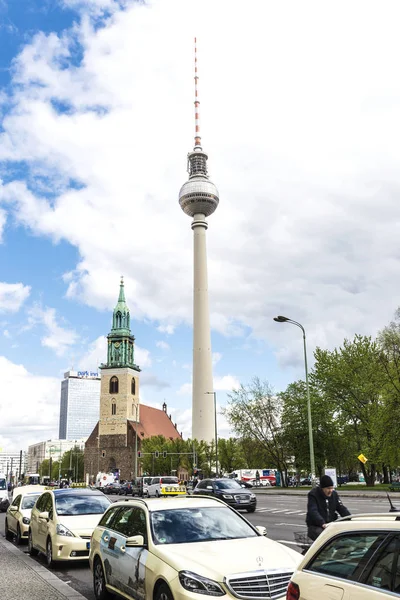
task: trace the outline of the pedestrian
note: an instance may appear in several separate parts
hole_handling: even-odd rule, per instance
[[[258,470],[256,472],[256,486],[259,486],[260,484],[260,474]]]
[[[340,499],[338,494],[334,489],[332,478],[324,474],[321,478],[319,486],[312,489],[308,494],[306,522],[308,529],[308,537],[314,541],[322,532],[330,522],[334,521],[338,518],[338,514],[342,517],[350,515],[349,511],[343,504]]]

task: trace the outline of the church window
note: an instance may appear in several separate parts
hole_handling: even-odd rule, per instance
[[[112,402],[111,410],[111,414],[114,415],[116,415],[116,403],[114,402]]]
[[[109,392],[110,394],[114,394],[118,393],[118,389],[119,385],[118,378],[115,376],[114,376],[110,379]]]
[[[122,320],[122,316],[120,312],[117,312],[116,315],[116,326],[117,328],[121,328]]]
[[[131,394],[135,396],[136,386],[135,378],[132,378],[131,385]]]

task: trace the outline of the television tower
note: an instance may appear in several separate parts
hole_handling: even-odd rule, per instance
[[[206,218],[216,210],[219,202],[218,190],[208,177],[207,166],[208,155],[202,150],[199,121],[199,111],[196,38],[195,39],[195,128],[194,147],[193,151],[188,153],[187,161],[189,178],[182,187],[179,194],[179,202],[182,209],[186,214],[193,218],[191,226],[194,233],[194,280],[193,313],[193,367],[192,400],[192,438],[209,442],[215,439],[215,396],[211,393],[213,389],[212,361],[209,310],[207,264],[206,239],[207,222]]]

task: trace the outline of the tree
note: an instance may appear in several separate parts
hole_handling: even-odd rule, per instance
[[[283,484],[287,482],[288,454],[285,442],[281,423],[282,411],[282,400],[275,394],[267,381],[262,382],[256,376],[248,386],[241,385],[239,389],[228,395],[228,405],[222,412],[233,429],[240,437],[258,442],[271,458],[272,463],[271,467],[276,467],[282,474]]]
[[[360,463],[367,485],[374,485],[376,472],[376,466],[380,459],[380,450],[375,433],[385,380],[377,343],[367,336],[356,335],[352,341],[345,340],[341,348],[330,351],[317,348],[315,352],[315,365],[311,377],[312,383],[322,396],[327,405],[335,408],[337,426],[351,430],[357,449],[357,453],[363,453],[368,459],[367,464]]]
[[[237,439],[230,437],[232,438],[226,439],[222,438],[218,440],[218,450],[219,470],[223,472],[230,473],[237,469],[245,467],[246,463],[244,456],[243,449],[240,443]]]

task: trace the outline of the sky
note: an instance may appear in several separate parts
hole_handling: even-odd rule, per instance
[[[357,333],[373,336],[389,322],[400,303],[399,285],[400,87],[398,71],[400,6],[396,0],[323,3],[319,1],[213,0],[0,0],[0,448],[12,451],[58,436],[60,386],[65,370],[95,370],[105,358],[106,339],[123,274],[136,344],[135,361],[141,368],[140,402],[160,408],[164,401],[185,438],[191,435],[192,312],[192,233],[189,219],[178,206],[179,189],[187,179],[186,162],[194,143],[193,38],[197,36],[201,133],[211,179],[219,189],[220,206],[209,218],[207,240],[214,379],[217,395],[219,435],[225,437],[231,432],[221,412],[231,391],[258,375],[278,391],[305,375],[301,332],[297,327],[272,321],[280,313],[305,326],[310,366],[316,346],[332,349]]]

